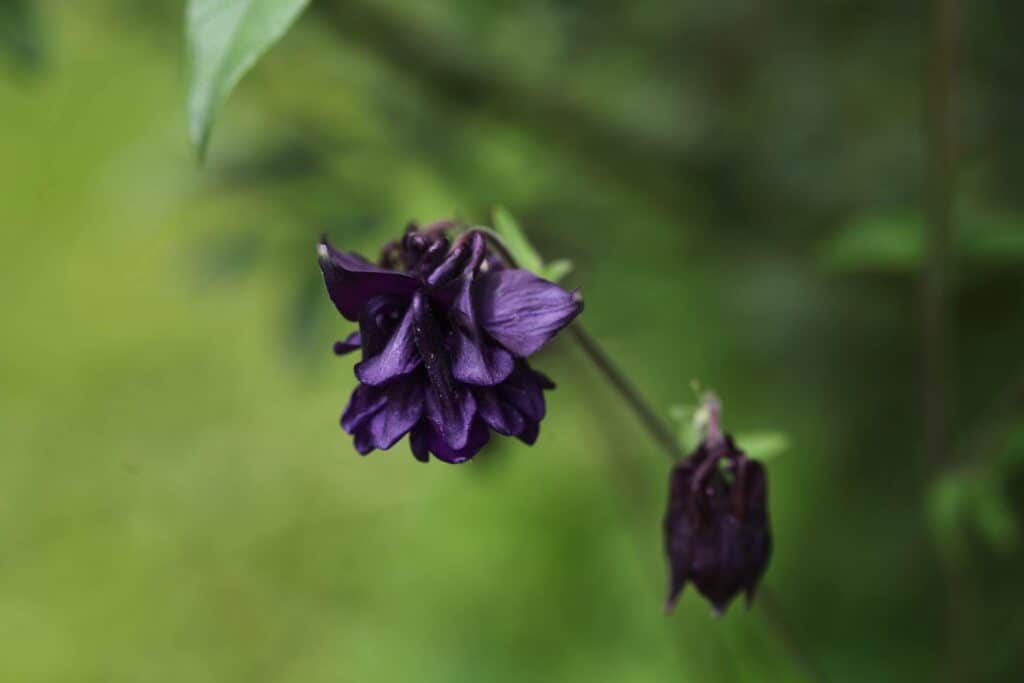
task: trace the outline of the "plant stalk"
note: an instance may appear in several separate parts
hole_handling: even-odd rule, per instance
[[[668,457],[674,461],[686,456],[675,437],[658,416],[656,412],[598,344],[578,323],[574,323],[568,330],[584,352],[627,403],[653,439],[663,448]],[[824,683],[825,677],[795,636],[787,621],[782,618],[778,602],[767,587],[762,587],[759,596],[760,610],[792,658],[804,672],[807,678],[818,683]],[[718,431],[718,408],[716,404],[713,413],[714,430]]]
[[[579,323],[574,323],[568,331],[591,361],[621,395],[653,439],[660,445],[671,460],[681,460],[685,455],[675,436],[666,426],[629,380],[597,343],[584,329]]]

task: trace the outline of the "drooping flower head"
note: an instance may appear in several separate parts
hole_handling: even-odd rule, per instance
[[[664,523],[665,546],[670,572],[670,584],[666,610],[671,611],[687,582],[692,582],[701,594],[711,602],[716,613],[721,614],[736,594],[745,590],[749,606],[771,554],[771,537],[767,508],[767,481],[764,467],[738,449],[730,436],[722,433],[718,425],[718,403],[714,402],[706,436],[693,453],[675,466],[670,476],[669,497]]]
[[[421,230],[412,224],[401,239],[386,246],[376,266],[356,254],[339,252],[324,240],[318,247],[320,265],[329,296],[343,317],[358,324],[359,330],[334,346],[338,355],[361,348],[362,360],[354,367],[359,384],[341,418],[341,426],[354,437],[355,448],[364,455],[375,449],[387,450],[408,433],[415,458],[427,462],[430,453],[445,462],[458,463],[472,458],[489,440],[491,430],[533,444],[546,411],[543,390],[555,387],[547,377],[531,369],[525,361],[578,315],[583,306],[579,296],[524,270],[514,269],[489,248],[483,232],[467,231],[451,243],[445,232],[452,224],[438,223]]]

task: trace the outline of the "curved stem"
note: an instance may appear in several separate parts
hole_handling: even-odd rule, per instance
[[[626,401],[653,439],[661,445],[670,459],[676,460],[686,457],[675,437],[658,416],[656,412],[598,344],[578,323],[574,323],[568,330],[589,358]],[[759,598],[760,610],[776,635],[807,678],[818,683],[828,680],[800,644],[788,622],[782,618],[778,602],[767,587],[761,587]],[[713,406],[713,432],[720,434],[718,419],[719,406]]]
[[[626,402],[653,439],[658,443],[673,462],[686,457],[675,436],[659,417],[655,410],[640,393],[593,337],[592,338],[577,321],[567,329],[587,356]],[[826,679],[799,643],[787,622],[781,618],[777,602],[766,587],[762,587],[760,600],[761,610],[790,654],[809,679],[818,683],[823,683]],[[516,261],[496,234],[485,228],[473,228],[481,231],[507,262],[515,268]],[[720,406],[715,398],[712,410],[711,438],[722,438],[720,427]]]
[[[651,436],[672,460],[682,459],[685,455],[675,436],[664,424],[657,414],[598,344],[583,328],[579,323],[575,323],[568,330],[588,357],[622,396]]]

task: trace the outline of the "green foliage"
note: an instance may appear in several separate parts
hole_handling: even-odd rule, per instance
[[[708,417],[707,412],[703,405],[677,404],[670,408],[669,415],[677,427],[677,439],[684,452],[690,453],[697,447],[704,436]],[[748,455],[759,460],[770,460],[782,455],[790,448],[790,439],[785,433],[776,431],[753,431],[732,434],[736,445]]]
[[[676,423],[677,433],[677,440],[684,452],[691,453],[699,444],[703,437],[703,429],[696,418],[697,407],[687,404],[679,404],[669,407],[669,417]]]
[[[0,680],[251,682],[256,679],[319,681],[804,681],[761,601],[712,623],[693,593],[671,621],[658,613],[664,574],[657,534],[667,464],[569,343],[552,345],[536,363],[559,384],[536,446],[494,438],[484,460],[459,469],[411,465],[405,444],[361,460],[337,425],[358,359],[332,357],[329,344],[352,330],[322,295],[311,248],[322,230],[346,248],[371,255],[408,220],[483,214],[496,202],[526,208],[544,251],[573,257],[588,297],[587,324],[645,394],[665,404],[687,397],[687,378],[706,374],[727,388],[726,425],[739,413],[790,431],[802,454],[771,475],[771,507],[779,543],[765,581],[800,644],[830,680],[933,680],[943,674],[942,570],[922,525],[920,436],[916,416],[919,332],[913,278],[855,265],[840,286],[818,277],[805,249],[827,238],[838,216],[869,217],[887,206],[917,205],[920,189],[921,7],[886,2],[852,16],[850,2],[755,3],[648,0],[626,3],[321,0],[299,39],[283,42],[257,67],[275,87],[246,91],[246,104],[276,116],[230,115],[209,168],[182,163],[179,73],[181,0],[37,0],[50,67],[27,88],[0,81],[4,331],[0,361],[0,528],[7,551],[0,565],[0,610],[6,630]],[[963,181],[993,217],[977,220],[961,207],[973,276],[954,301],[950,325],[956,431],[972,427],[969,407],[1001,388],[1024,340],[1021,269],[981,278],[980,266],[1019,263],[1023,142],[1014,78],[1024,60],[1018,37],[1024,3],[962,3],[965,11]],[[965,593],[964,681],[1017,680],[1024,629],[1020,553],[988,553],[981,519],[952,515],[973,546]],[[1001,498],[1020,511],[1020,469]],[[424,639],[457,621],[469,638]],[[306,328],[310,347],[282,343]]]
[[[912,271],[919,267],[921,250],[921,233],[919,217],[911,213],[898,213],[861,217],[848,224],[826,241],[821,249],[820,258],[826,268],[839,272],[852,272],[864,270],[902,273]]]
[[[189,0],[186,12],[186,35],[188,54],[189,83],[187,108],[189,135],[201,158],[205,155],[211,128],[217,112],[242,77],[275,42],[280,39],[308,4],[310,0]]]
[[[951,561],[965,563],[972,537],[976,537],[996,552],[1007,553],[1016,549],[1020,541],[1020,531],[1006,488],[1003,468],[996,465],[982,470],[972,469],[949,473],[934,482],[927,498],[928,514],[933,533],[940,548]]]
[[[535,273],[553,282],[558,282],[568,275],[573,269],[573,263],[567,259],[559,259],[549,263],[545,262],[538,251],[533,247],[525,233],[510,212],[503,207],[495,207],[493,211],[493,228],[496,233],[509,253],[515,260],[518,266]]]
[[[961,561],[966,554],[966,540],[963,522],[969,496],[968,489],[958,477],[946,476],[933,483],[927,499],[927,513],[932,532],[940,549],[948,560]]]
[[[826,240],[819,249],[819,262],[830,271],[844,273],[864,272],[905,274],[915,272],[922,266],[922,227],[920,214],[912,211],[898,211],[889,213],[863,215],[851,221]],[[1019,221],[1011,217],[978,210],[965,210],[956,221],[953,248],[968,266],[997,266],[1018,265],[1024,261],[1024,234]]]
[[[17,69],[31,69],[37,67],[43,60],[43,41],[36,6],[31,0],[4,0],[0,5],[0,57],[8,59]]]
[[[776,458],[789,450],[791,444],[788,435],[782,432],[768,431],[758,431],[756,432],[741,432],[734,435],[736,445],[751,457],[761,460],[768,460]]]
[[[543,269],[544,277],[553,282],[558,282],[570,274],[574,267],[573,262],[568,259],[557,259],[557,260],[547,263]]]

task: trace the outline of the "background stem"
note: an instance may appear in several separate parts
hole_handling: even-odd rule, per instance
[[[628,379],[619,369],[593,338],[579,324],[575,323],[568,330],[588,357],[622,396],[649,433],[671,459],[676,460],[683,458],[685,454],[679,445],[675,436],[665,425]]]
[[[924,467],[929,477],[950,466],[947,348],[949,321],[949,265],[957,166],[956,111],[957,88],[956,65],[960,27],[960,0],[933,0],[927,61],[928,78],[925,96],[926,144],[926,181],[924,203],[924,260],[922,272],[922,296],[923,324],[922,349],[923,361]],[[963,636],[966,607],[960,571],[947,561],[942,568],[945,598],[946,677],[951,681],[964,680]]]

